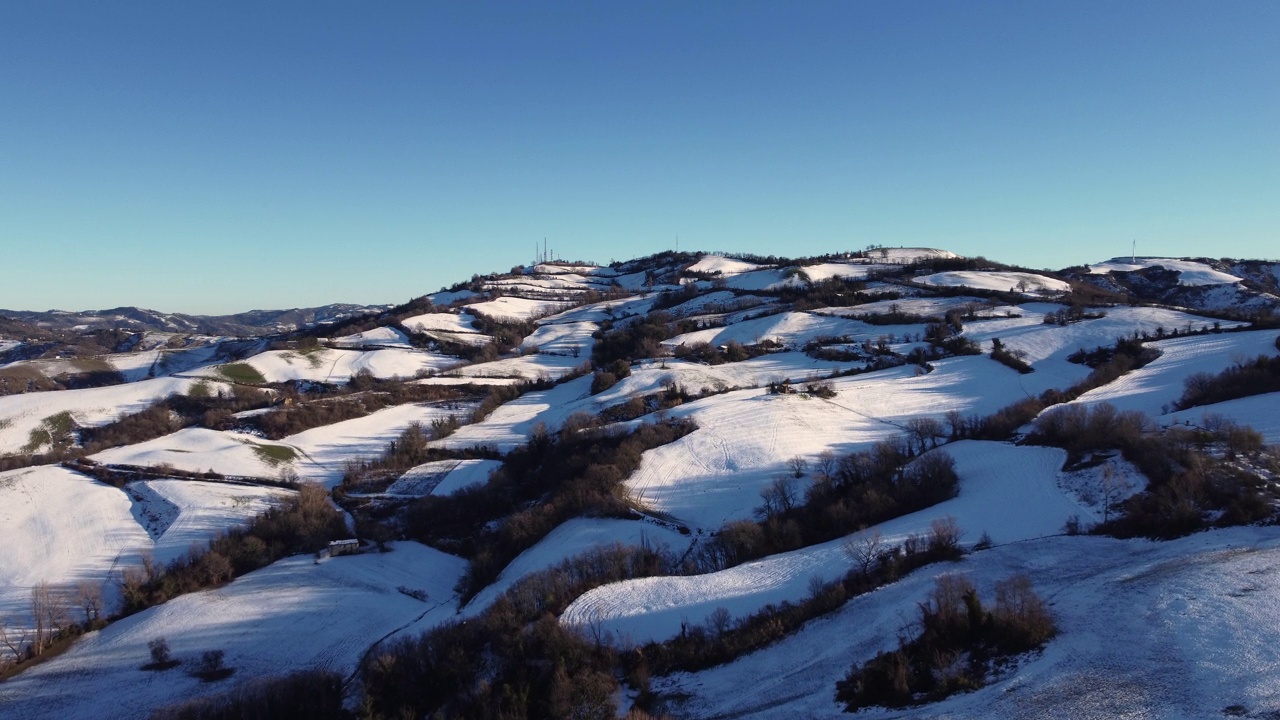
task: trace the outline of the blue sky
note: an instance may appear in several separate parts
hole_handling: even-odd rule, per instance
[[[1118,2],[354,3],[75,3],[54,1],[0,4],[0,308],[85,309],[129,305],[203,314],[350,302],[401,302],[465,278],[527,262],[543,236],[564,257],[605,262],[669,249],[678,233],[682,248],[801,255],[860,249],[870,244],[934,246],[1036,267],[1058,268],[1122,255],[1137,238],[1139,253],[1280,258],[1280,2]]]

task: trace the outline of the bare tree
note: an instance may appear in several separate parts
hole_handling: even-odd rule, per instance
[[[40,655],[53,641],[58,632],[71,623],[65,601],[48,583],[42,581],[31,589],[30,604],[32,617],[35,623],[34,636],[31,646],[35,655]]]
[[[795,478],[799,478],[803,477],[808,467],[808,462],[803,456],[795,456],[787,461],[787,465]]]
[[[844,551],[859,567],[864,577],[869,575],[872,568],[877,562],[885,548],[885,542],[881,533],[878,529],[872,529],[846,541],[843,547]]]
[[[1133,492],[1134,486],[1131,480],[1125,476],[1117,475],[1112,466],[1108,465],[1104,468],[1097,487],[1098,495],[1102,501],[1104,514],[1104,523],[1108,522],[1110,513],[1116,505]]]
[[[943,518],[936,519],[931,523],[928,541],[928,547],[930,551],[954,552],[959,549],[959,542],[963,532],[953,516],[948,515]]]
[[[762,506],[756,510],[758,515],[766,519],[790,510],[795,506],[798,495],[795,478],[785,474],[778,474],[771,483],[760,491]]]
[[[707,618],[707,626],[710,632],[717,637],[722,636],[730,627],[732,623],[732,617],[731,613],[726,607],[720,606],[715,609]]]
[[[922,453],[931,447],[937,447],[939,440],[946,437],[946,433],[941,422],[931,417],[916,417],[907,421],[906,428],[911,438],[918,448],[918,452]]]
[[[102,589],[99,584],[89,581],[83,581],[77,584],[75,595],[76,602],[79,608],[83,610],[85,615],[85,626],[90,627],[99,619],[103,605]]]
[[[15,659],[21,658],[29,643],[27,632],[19,633],[8,628],[6,619],[0,618],[0,645],[9,650]]]

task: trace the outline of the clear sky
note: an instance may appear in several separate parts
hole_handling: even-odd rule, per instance
[[[1115,1],[566,2],[41,2],[0,3],[0,308],[97,309],[126,305],[205,314],[350,302],[402,302],[459,280],[529,262],[543,236],[563,257],[608,262],[672,248],[678,233],[681,248],[800,255],[860,249],[870,244],[931,246],[1037,267],[1058,268],[1122,255],[1136,238],[1139,254],[1280,257],[1280,1]]]

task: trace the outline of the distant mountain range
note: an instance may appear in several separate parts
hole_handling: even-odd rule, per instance
[[[70,312],[56,310],[39,312],[0,309],[0,318],[9,318],[45,331],[86,331],[111,329],[225,336],[259,336],[287,332],[382,311],[390,307],[339,303],[312,308],[299,308],[283,310],[254,310],[242,313],[215,316],[168,313],[134,307],[121,307],[103,310]],[[22,331],[15,326],[0,329],[8,336]]]

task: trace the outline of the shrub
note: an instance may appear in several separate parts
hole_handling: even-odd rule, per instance
[[[845,703],[847,712],[876,705],[897,708],[938,700],[951,694],[981,687],[1000,660],[1040,647],[1056,634],[1056,627],[1045,603],[1032,590],[1029,579],[1019,574],[997,583],[995,609],[985,609],[972,582],[965,577],[947,574],[938,578],[928,600],[919,606],[920,635],[910,640],[903,639],[896,650],[883,652],[862,665],[855,665],[843,681],[837,682],[837,700]]]

